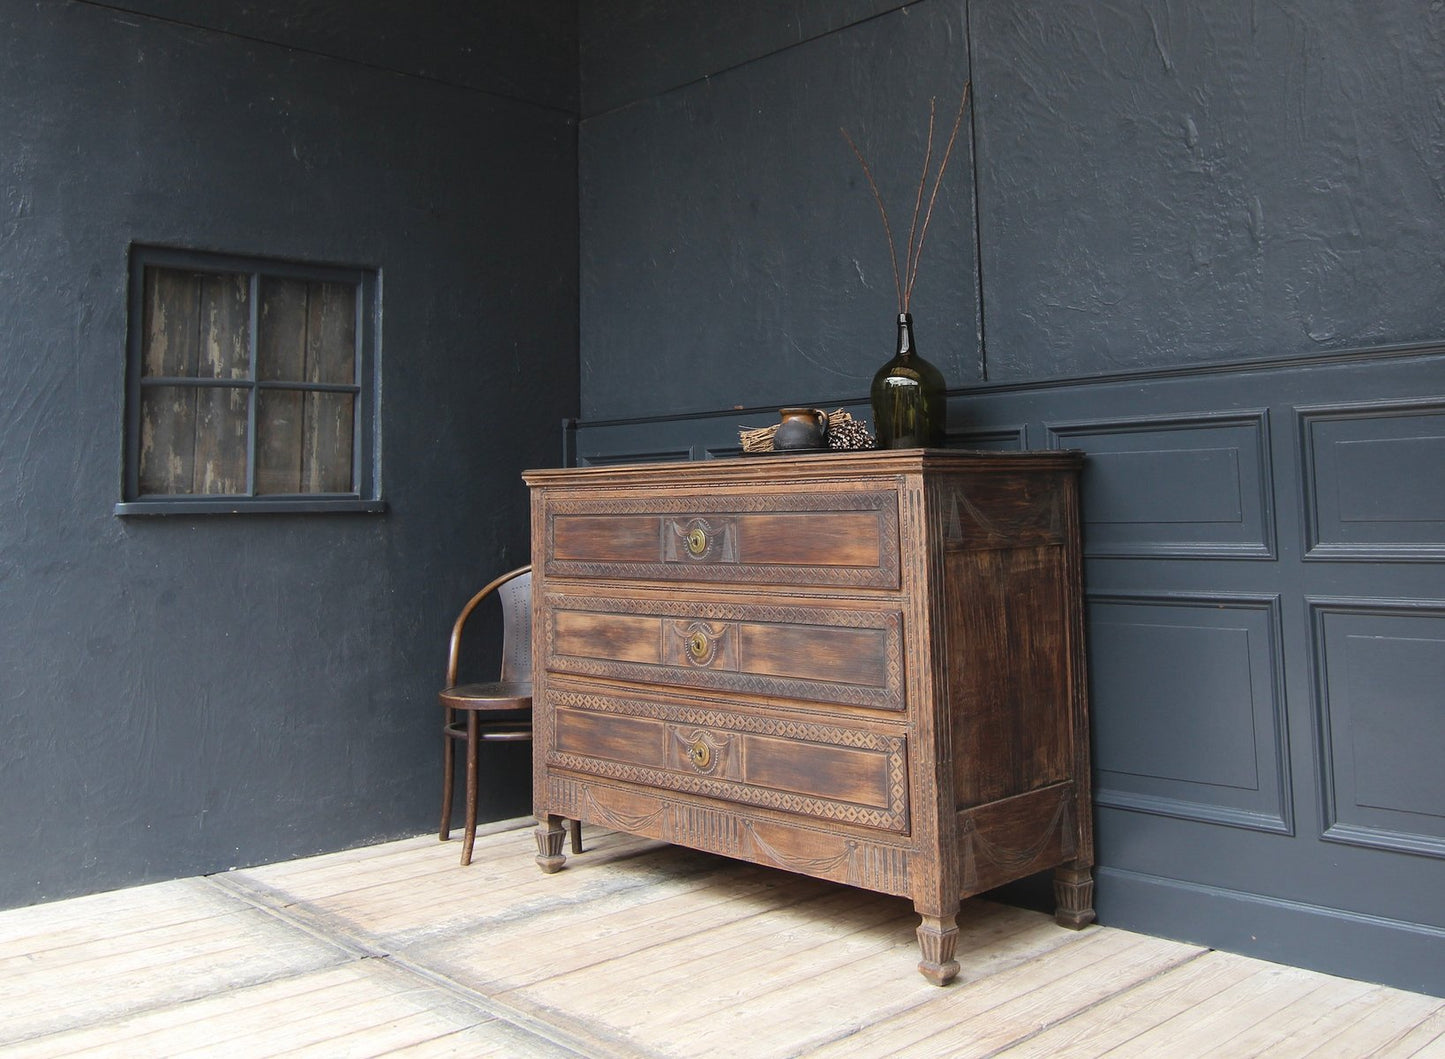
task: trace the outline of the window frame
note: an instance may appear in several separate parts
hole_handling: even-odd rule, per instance
[[[130,250],[121,499],[114,507],[117,516],[158,515],[380,513],[387,509],[380,492],[379,341],[380,271],[374,268],[321,264],[133,243]],[[200,389],[226,387],[248,391],[246,494],[145,494],[140,492],[142,389],[169,385]],[[249,362],[245,378],[143,378],[145,273],[151,267],[246,276],[249,287]],[[356,360],[353,384],[310,383],[303,380],[281,381],[257,378],[257,343],[259,336],[260,284],[263,277],[355,285],[357,292],[356,319]],[[257,396],[267,390],[345,393],[353,395],[352,482],[355,488],[349,492],[256,494]]]

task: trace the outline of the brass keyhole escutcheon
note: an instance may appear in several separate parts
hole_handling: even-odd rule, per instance
[[[697,768],[706,770],[712,762],[712,748],[705,742],[699,739],[691,744],[688,751],[688,757]]]
[[[709,542],[706,530],[700,527],[694,527],[685,535],[685,542],[688,552],[694,557],[701,557],[708,550]]]
[[[705,634],[698,630],[691,633],[688,639],[688,649],[693,659],[699,662],[705,661],[710,651],[710,644]]]

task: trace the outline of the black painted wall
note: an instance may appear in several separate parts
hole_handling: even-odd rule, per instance
[[[882,227],[857,164],[838,130],[848,126],[873,164],[900,243],[921,169],[930,97],[946,117],[969,76],[976,90],[964,141],[943,185],[913,304],[921,350],[956,388],[980,381],[1031,381],[1128,369],[1272,358],[1439,338],[1445,276],[1439,241],[1444,183],[1445,11],[1409,0],[1218,5],[1195,0],[1102,5],[1085,0],[934,0],[791,5],[613,0],[583,7],[581,134],[583,415],[597,420],[857,395],[892,348],[893,285]]]
[[[940,156],[969,70],[963,5],[931,1],[874,16],[897,3],[778,6],[616,2],[583,5],[582,122],[580,133],[582,398],[584,417],[603,418],[823,400],[866,392],[874,369],[893,353],[897,299],[883,228],[861,168],[839,130],[846,126],[871,164],[899,239],[909,226],[922,165],[930,98],[938,101],[936,148]],[[912,302],[920,348],[955,383],[980,373],[970,145],[962,135],[938,197]]]
[[[1360,4],[1345,0],[1309,0],[1223,5],[1194,0],[1102,5],[1082,0],[971,0],[973,53],[977,63],[980,221],[991,378],[1025,380],[1131,368],[1303,355],[1366,346],[1440,339],[1445,282],[1440,240],[1445,179],[1445,9],[1413,0]]]
[[[572,437],[579,463],[736,456],[738,425],[765,425],[779,404],[845,404],[866,416],[866,380],[891,351],[893,295],[879,219],[837,125],[858,132],[898,224],[920,165],[928,96],[946,106],[968,76],[975,92],[962,160],[945,182],[914,302],[920,347],[950,381],[950,443],[971,448],[1082,448],[1101,918],[1108,923],[1445,995],[1445,797],[1438,760],[1445,735],[1445,141],[1445,7],[1409,0],[1219,4],[1198,0],[950,0],[793,7],[616,1],[584,5],[581,24],[581,422]]]
[[[437,692],[451,617],[475,587],[528,557],[528,510],[520,469],[557,462],[555,423],[576,411],[576,3],[485,5],[433,2],[420,14],[387,2],[244,5],[141,0],[120,4],[0,0],[0,806],[0,907],[333,849],[434,828],[439,797]],[[127,250],[132,242],[371,266],[381,270],[381,479],[386,515],[118,518],[111,511],[120,494]],[[526,748],[510,748],[483,811],[495,819],[529,811]]]

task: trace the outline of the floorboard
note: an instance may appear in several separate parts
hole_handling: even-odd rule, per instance
[[[1445,1001],[1098,926],[1068,932],[1042,914],[974,899],[960,910],[959,979],[941,990],[917,975],[916,917],[907,901],[589,827],[585,851],[554,876],[538,872],[530,824],[484,828],[469,867],[459,866],[460,843],[427,836],[288,862],[0,912],[0,1054],[9,1059],[112,1056],[337,1057],[359,1056],[650,1059],[701,1057],[854,1059],[887,1056],[1128,1057],[1445,1057]]]

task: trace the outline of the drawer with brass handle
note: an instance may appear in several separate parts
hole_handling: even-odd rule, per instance
[[[686,791],[730,802],[754,805],[892,831],[907,829],[907,742],[905,736],[773,715],[766,709],[724,708],[621,695],[585,686],[558,692],[546,757],[550,768],[628,782],[662,790]]]
[[[891,489],[775,497],[754,494],[648,498],[601,502],[559,496],[547,499],[547,538],[542,561],[551,577],[640,579],[662,581],[727,581],[742,584],[834,585],[886,589],[899,588],[897,496]]]
[[[901,611],[885,607],[862,609],[812,605],[760,605],[565,595],[549,600],[539,634],[549,672],[648,683],[663,682],[679,686],[897,710],[904,709]]]

